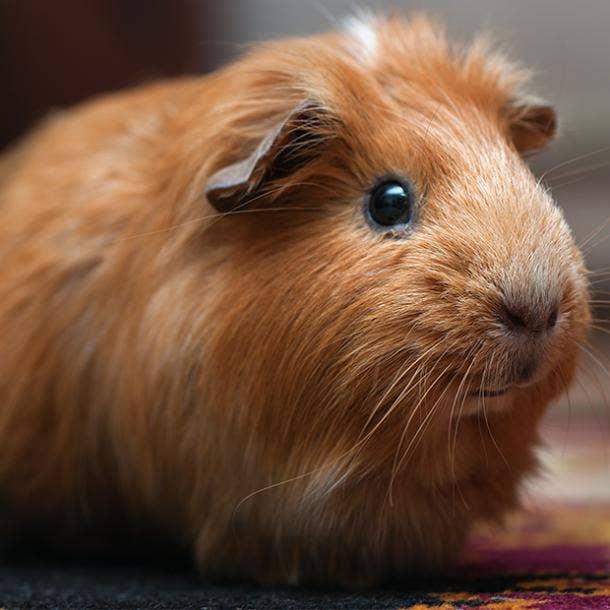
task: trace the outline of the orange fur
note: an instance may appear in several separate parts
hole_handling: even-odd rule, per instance
[[[128,524],[144,534],[161,531],[193,549],[204,574],[248,578],[265,583],[304,582],[365,585],[441,569],[452,560],[476,519],[498,519],[517,502],[519,481],[536,467],[537,424],[547,405],[569,384],[588,323],[587,288],[582,259],[558,210],[519,156],[552,136],[554,116],[547,107],[534,106],[523,93],[524,75],[478,42],[464,50],[450,48],[440,28],[419,15],[408,22],[398,19],[372,21],[361,40],[350,31],[265,44],[234,64],[207,77],[164,82],[99,99],[48,121],[0,161],[0,335],[3,341],[0,369],[0,484],[8,513],[22,523],[61,532]],[[534,382],[489,400],[471,393],[509,381],[522,351],[496,325],[495,307],[506,289],[535,304],[551,292],[562,297],[558,330],[537,352],[541,364]],[[290,124],[268,156],[291,154],[297,166],[271,176],[267,156],[249,180],[247,198],[228,214],[217,213],[203,195],[213,174],[244,159],[302,100],[314,100],[314,123]],[[375,180],[388,173],[409,176],[418,191],[417,221],[407,235],[391,236],[374,231],[363,218],[362,203]],[[292,141],[300,126],[307,135],[299,142]]]

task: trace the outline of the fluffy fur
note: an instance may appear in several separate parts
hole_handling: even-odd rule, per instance
[[[0,446],[0,484],[7,516],[24,527],[66,534],[126,526],[144,536],[166,535],[193,549],[204,575],[247,578],[264,583],[315,583],[360,586],[441,570],[451,562],[476,519],[497,519],[517,504],[519,481],[534,469],[538,423],[546,407],[570,382],[588,322],[587,289],[582,260],[559,210],[522,161],[522,155],[543,145],[554,132],[554,113],[523,95],[524,75],[478,42],[466,49],[452,49],[438,26],[422,18],[377,20],[330,34],[265,44],[231,66],[205,77],[159,83],[102,98],[48,120],[1,160],[0,168]],[[418,191],[416,217],[409,232],[381,233],[368,224],[362,211],[373,184],[385,175],[407,176]],[[531,311],[559,304],[557,327],[543,336],[518,338],[504,327],[498,314],[507,295]],[[205,199],[215,176],[247,159],[273,129],[278,132],[245,183],[226,190],[232,212],[221,214]],[[521,384],[519,370],[533,358],[537,374]],[[483,394],[510,385],[509,391],[494,399]],[[289,114],[305,100],[307,111],[294,118]]]

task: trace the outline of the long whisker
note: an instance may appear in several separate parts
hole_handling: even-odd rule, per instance
[[[426,424],[433,419],[432,418],[438,409],[443,397],[450,388],[450,384],[447,385],[439,397],[432,406],[420,424],[406,448],[401,458],[396,466],[395,472],[399,472],[408,457],[411,450],[416,448],[422,436],[426,429]],[[390,479],[389,493],[391,499],[391,488],[395,475]],[[419,410],[418,409],[414,409],[414,413]],[[419,404],[423,404],[422,400]],[[442,373],[439,377],[442,377]],[[444,372],[448,370],[447,368]]]
[[[386,390],[376,404],[363,427],[363,432],[370,423],[381,406],[390,395],[393,390],[407,374],[429,354],[438,346],[434,345],[421,354],[414,362],[409,364],[404,370],[397,375],[395,379]],[[408,387],[403,389],[386,414],[389,414],[393,409],[394,405],[400,402],[406,394]]]
[[[455,465],[457,450],[458,433],[464,407],[470,389],[467,378],[471,372],[470,366],[464,377],[464,383],[462,391],[462,395],[459,406],[454,428],[453,439],[449,438],[449,445],[452,445],[450,465],[451,464],[452,479],[454,483],[454,489],[458,492],[460,499],[466,510],[471,510],[461,489],[459,478],[456,475]],[[472,363],[478,361],[480,354],[484,348],[481,341],[479,342],[480,348],[472,357]],[[452,503],[455,509],[455,496]]]
[[[493,444],[509,472],[511,472],[512,468],[510,464],[506,458],[502,450],[497,442],[490,427],[489,420],[487,415],[486,404],[483,399],[483,410],[484,420],[491,439]]]
[[[597,170],[606,168],[610,165],[610,161],[605,160],[600,162],[587,165],[583,167],[572,170],[553,176],[550,180],[559,180],[578,176],[580,180],[581,179],[587,177],[587,175]],[[551,185],[553,189],[558,187],[550,182],[546,182]],[[584,172],[585,176],[581,176]]]
[[[393,470],[393,474],[390,483],[389,491],[391,494],[394,478],[403,466],[406,461],[413,453],[421,441],[425,433],[431,424],[433,417],[438,409],[440,404],[446,393],[449,389],[453,380],[449,381],[444,390],[430,409],[428,413],[420,423],[419,427],[415,432],[404,452],[401,458]],[[468,353],[467,357],[468,359],[477,347],[476,344]],[[420,398],[420,402],[414,412],[419,412],[419,406],[424,402]],[[409,427],[405,426],[403,430],[403,436]],[[447,372],[448,368],[440,375],[442,376]],[[459,387],[458,394],[459,396]],[[402,445],[402,437],[401,442]]]
[[[579,348],[587,354],[599,367],[606,375],[610,375],[610,371],[608,369],[596,356],[593,352],[589,349],[585,345],[579,344]]]
[[[434,386],[438,380],[438,378],[431,387],[427,389],[423,395],[420,392],[419,401],[412,413],[408,419],[406,424],[403,430],[403,435],[401,438],[401,443],[408,427],[411,422],[416,411],[419,406],[423,401],[425,397]],[[435,360],[440,361],[459,341],[454,341],[448,345],[442,353]],[[436,344],[429,349],[424,353],[426,354],[430,353],[439,346]],[[430,371],[426,377],[422,381],[422,383],[426,383],[425,382],[432,371]],[[400,448],[400,442],[399,445]]]
[[[608,226],[610,222],[610,217],[603,223],[598,227],[592,230],[590,234],[583,240],[578,244],[579,249],[583,250],[589,243],[603,232]]]
[[[452,367],[448,366],[439,373],[434,381],[424,392],[413,409],[406,423],[403,427],[403,431],[399,440],[390,477],[389,490],[389,502],[390,506],[393,506],[393,494],[392,492],[394,480],[403,460],[397,461],[397,456],[403,443],[411,423],[416,413],[418,413],[420,408],[424,403],[425,399],[438,383],[450,369]],[[431,408],[430,411],[433,411],[436,405],[448,390],[449,385],[447,385],[441,396]]]
[[[458,387],[451,407],[450,416],[450,427],[454,419],[455,421],[455,428],[452,436],[457,439],[457,431],[459,426],[457,422],[458,418],[454,415],[456,406],[461,399],[460,395],[462,391],[466,386],[467,379],[476,361],[476,357],[472,357],[476,350],[478,350],[482,343],[480,340],[469,352],[468,357],[471,361],[469,366],[464,374]],[[455,443],[452,442],[451,428],[448,440],[448,447],[451,467],[452,479],[455,479]],[[468,391],[465,389],[464,397]],[[462,402],[460,406],[464,403]]]
[[[538,181],[539,183],[543,181],[545,177],[549,176],[551,174],[562,167],[566,167],[579,161],[602,153],[610,150],[610,146],[607,146],[588,153],[582,154],[568,160],[559,163],[547,170],[539,177]]]

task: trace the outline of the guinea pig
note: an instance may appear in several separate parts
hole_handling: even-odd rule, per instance
[[[554,137],[555,111],[526,92],[527,75],[479,41],[462,48],[449,44],[441,27],[422,15],[410,19],[377,17],[351,19],[337,32],[262,44],[233,64],[207,76],[159,82],[101,98],[51,118],[4,156],[0,168],[0,447],[0,486],[4,514],[15,529],[71,536],[86,532],[131,531],[143,540],[166,537],[192,551],[203,576],[275,584],[300,583],[357,587],[442,572],[454,561],[474,522],[499,519],[518,504],[520,482],[536,470],[537,427],[546,408],[571,382],[589,323],[588,284],[584,262],[559,209],[522,159]]]

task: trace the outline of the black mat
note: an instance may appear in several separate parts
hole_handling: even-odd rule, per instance
[[[361,593],[293,588],[275,589],[241,585],[218,586],[203,582],[187,565],[177,564],[167,565],[132,563],[34,560],[0,562],[0,609],[5,610],[28,609],[116,609],[127,610],[150,609],[209,609],[232,608],[245,610],[272,609],[398,609],[420,604],[427,608],[439,607],[443,603],[436,594],[443,591],[499,593],[516,586],[512,578],[457,579],[442,581],[413,582],[403,588],[381,589]]]
[[[8,610],[20,608],[95,609],[99,608],[118,609],[194,609],[221,608],[260,609],[281,608],[292,609],[331,608],[399,608],[418,603],[430,603],[437,606],[434,599],[422,592],[396,591],[387,590],[364,593],[354,593],[292,589],[263,589],[250,586],[218,586],[204,583],[188,570],[127,564],[111,565],[104,563],[74,563],[50,564],[43,562],[27,561],[0,564],[0,607]]]

